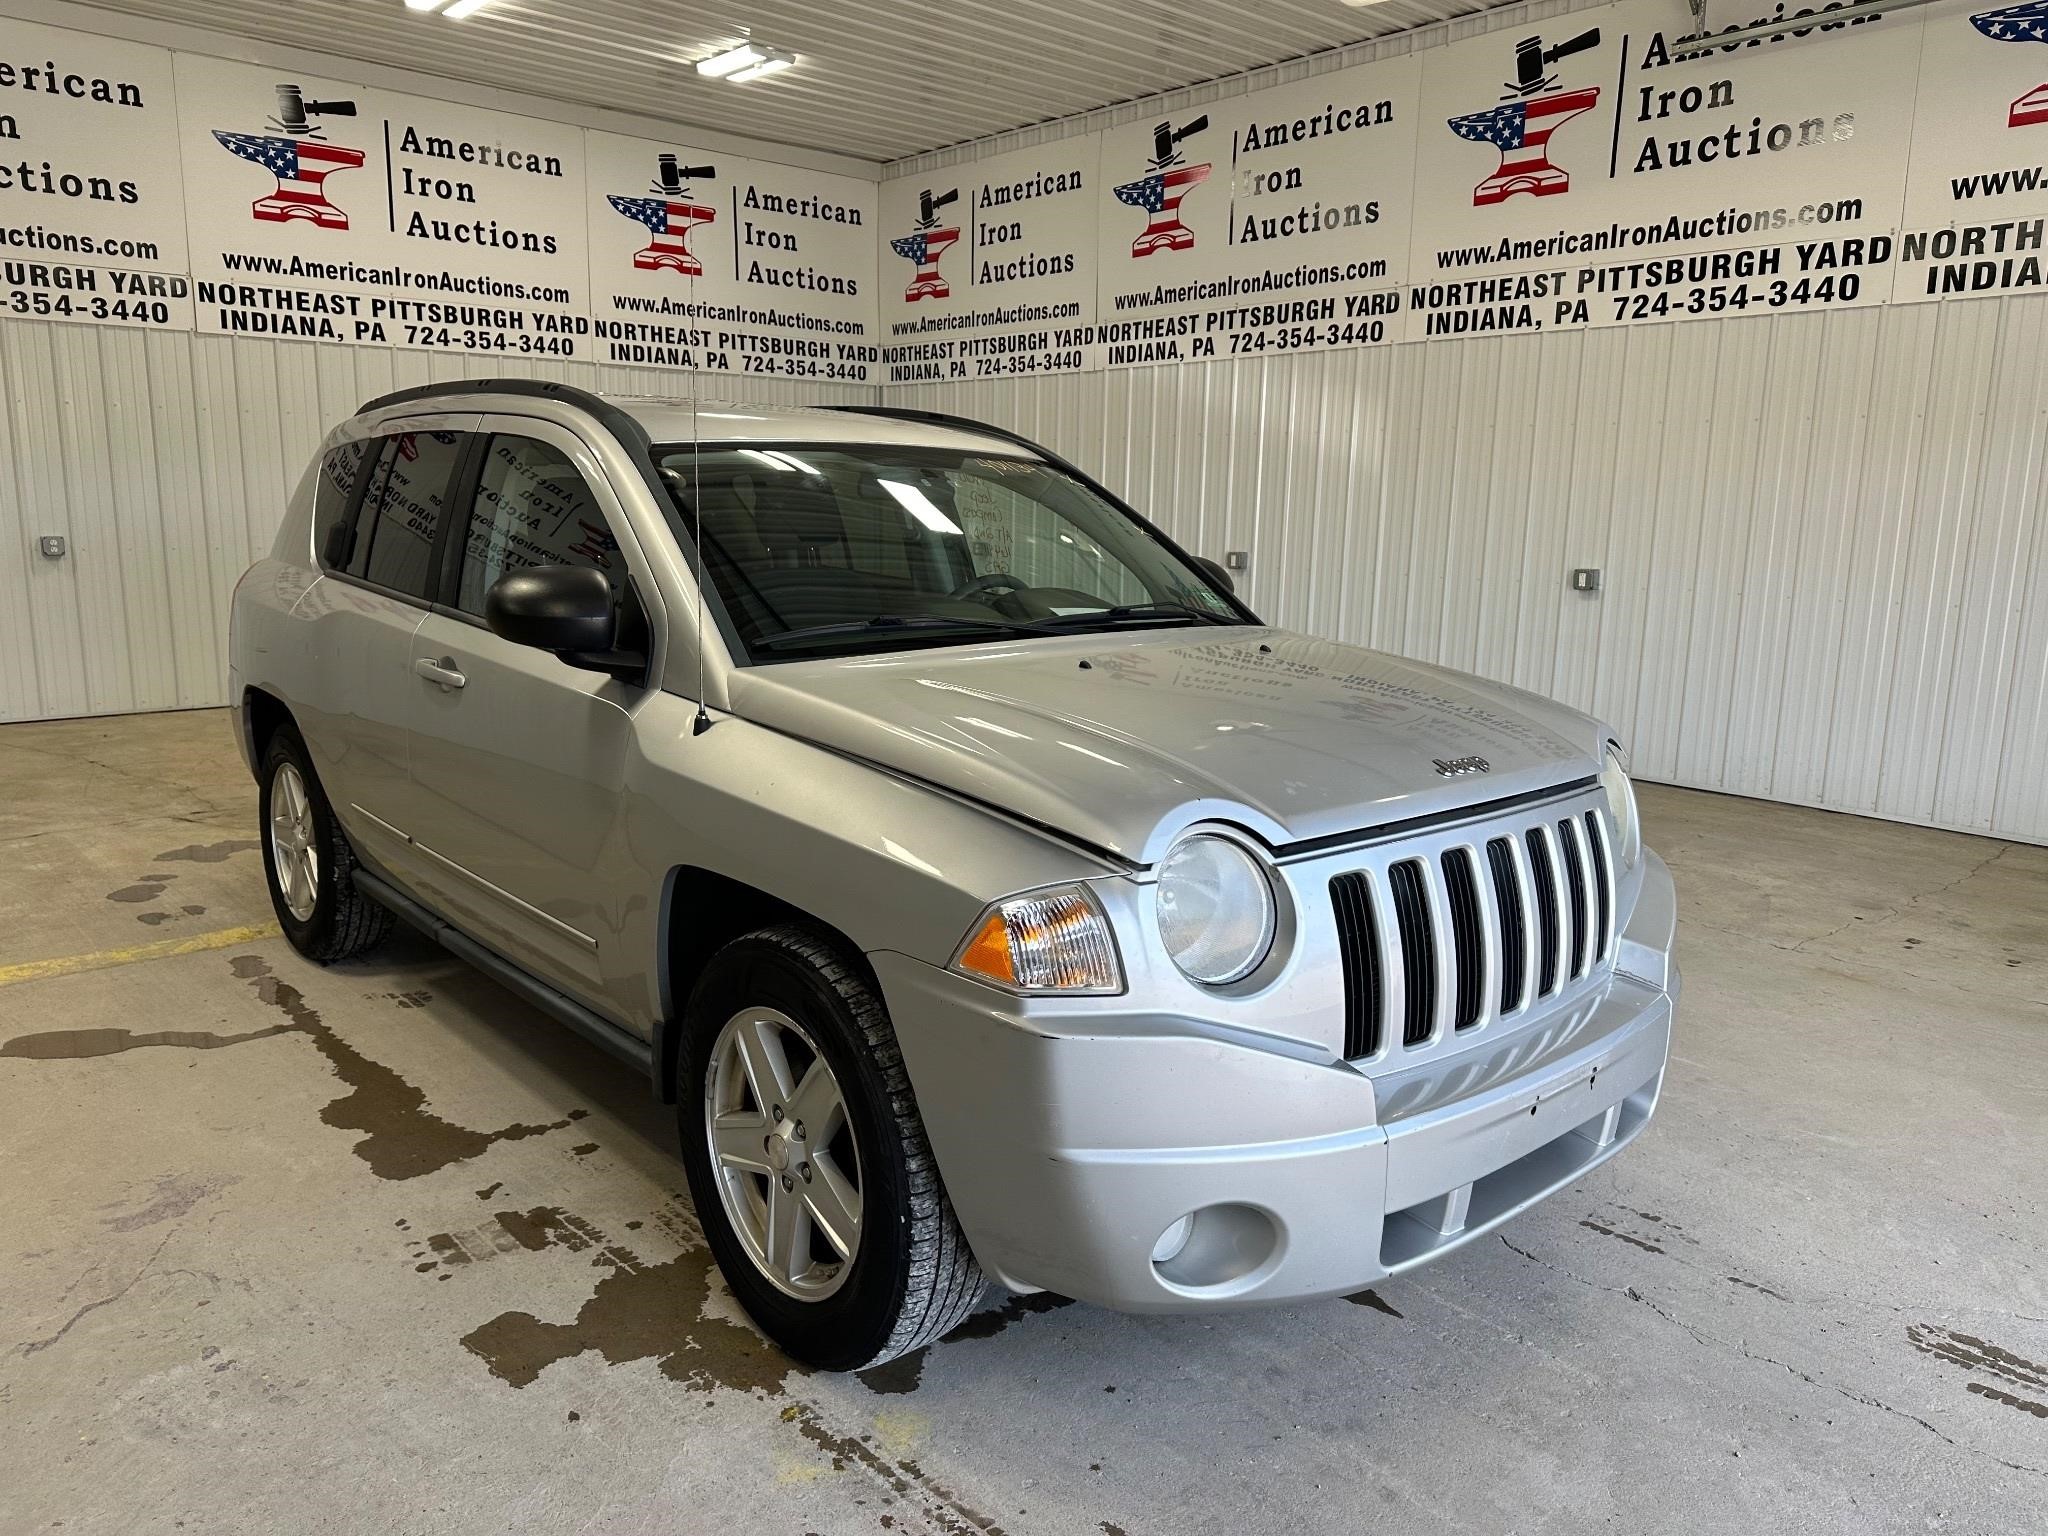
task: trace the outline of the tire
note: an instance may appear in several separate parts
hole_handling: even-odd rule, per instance
[[[264,751],[260,792],[259,830],[269,893],[278,921],[290,943],[304,958],[325,964],[366,954],[389,936],[394,914],[365,895],[352,880],[358,861],[324,794],[297,729],[283,724],[270,736]],[[294,855],[299,838],[285,827],[301,821],[295,810],[301,806],[310,860],[303,863]]]
[[[969,1317],[987,1287],[943,1189],[885,1007],[870,981],[840,950],[803,926],[785,925],[754,932],[727,945],[708,964],[688,1004],[677,1099],[683,1157],[700,1223],[727,1282],[756,1324],[790,1357],[815,1368],[840,1372],[879,1364],[934,1341]],[[768,1201],[780,1184],[800,1203],[834,1209],[831,1172],[840,1191],[857,1184],[858,1240],[848,1261],[831,1240],[830,1221],[803,1216],[793,1264],[769,1263],[749,1188]],[[749,1088],[755,1073],[733,1064],[744,1023],[779,1037],[797,1092],[780,1095],[787,1104],[760,1105]],[[825,1119],[825,1141],[808,1140],[799,1116],[819,1100],[809,1068],[819,1060],[828,1066],[843,1114]],[[750,1156],[754,1130],[765,1144],[784,1138],[780,1155],[770,1145],[759,1172],[714,1154],[714,1120],[727,1134],[721,1146]],[[808,1252],[813,1267],[798,1279],[787,1278]]]

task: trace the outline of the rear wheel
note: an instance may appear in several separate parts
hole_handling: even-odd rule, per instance
[[[280,926],[299,954],[324,964],[368,952],[387,937],[394,921],[391,912],[363,894],[353,882],[356,857],[330,807],[297,730],[286,724],[272,733],[264,752],[260,800],[263,851],[269,892]]]
[[[800,927],[782,925],[740,938],[712,959],[690,1000],[678,1107],[683,1153],[699,1218],[728,1283],[757,1324],[789,1355],[822,1369],[847,1370],[879,1363],[933,1341],[967,1317],[986,1288],[942,1188],[885,1009],[867,978],[829,943]]]

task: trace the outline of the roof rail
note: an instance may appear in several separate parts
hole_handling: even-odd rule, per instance
[[[1026,436],[1006,428],[959,415],[905,407],[826,404],[824,410],[909,421],[967,431],[1012,443],[1038,455],[1044,462],[1078,480],[1142,526],[1183,561],[1194,564],[1198,561],[1162,530],[1077,465]],[[1256,624],[1262,622],[1227,585],[1222,594],[1246,622]]]
[[[528,395],[554,399],[599,414],[616,408],[589,391],[564,383],[526,378],[472,378],[414,387],[385,394],[364,402],[359,413],[445,395],[494,394]]]
[[[371,399],[360,406],[358,414],[437,397],[488,394],[527,396],[553,400],[587,412],[625,444],[640,464],[659,501],[665,494],[651,463],[651,440],[639,420],[611,401],[580,387],[558,382],[523,378],[465,379],[404,389]]]

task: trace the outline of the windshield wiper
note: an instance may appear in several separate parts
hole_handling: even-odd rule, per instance
[[[1236,618],[1170,602],[1115,605],[1104,609],[1064,615],[1049,622],[1069,628],[1105,620],[1189,620],[1204,624],[1236,625],[1241,622]]]
[[[761,638],[750,643],[753,649],[773,650],[798,641],[842,635],[888,634],[898,630],[953,629],[982,630],[1012,634],[1057,634],[1065,631],[1050,624],[1041,622],[934,615],[897,616],[879,615],[867,620],[830,623],[804,627]]]

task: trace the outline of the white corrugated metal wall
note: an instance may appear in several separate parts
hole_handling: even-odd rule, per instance
[[[483,375],[544,377],[590,388],[686,395],[697,379],[674,372],[574,363],[529,364],[501,359],[59,324],[0,321],[0,721],[207,706],[225,702],[227,598],[242,570],[271,543],[285,500],[325,432],[373,395],[417,384]],[[867,387],[749,378],[747,397],[780,402],[869,402]],[[35,552],[39,534],[64,535],[71,553],[51,560]],[[735,394],[735,380],[707,379],[708,394]]]
[[[889,398],[990,419],[1038,436],[1111,484],[1195,550],[1252,552],[1244,590],[1270,620],[1507,680],[1594,711],[1625,735],[1643,778],[2048,843],[2048,375],[2048,296],[1703,321],[1534,337],[1430,341],[1371,351],[1246,358],[1080,376],[916,387]],[[886,169],[885,180],[1217,101],[1272,84],[1584,8],[1596,0],[1537,1],[905,161]],[[1572,566],[1600,566],[1606,590],[1589,597],[1566,589]]]

